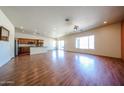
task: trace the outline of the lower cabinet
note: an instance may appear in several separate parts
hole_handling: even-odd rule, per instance
[[[30,55],[30,47],[19,47],[18,51],[18,55]]]

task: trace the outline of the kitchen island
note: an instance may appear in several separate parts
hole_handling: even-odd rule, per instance
[[[48,51],[47,47],[30,47],[30,55],[43,53],[49,52]]]

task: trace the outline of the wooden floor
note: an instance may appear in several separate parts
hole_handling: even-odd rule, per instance
[[[13,59],[13,61],[7,64],[0,68],[0,84],[3,85],[49,85],[124,85],[124,62],[118,59],[109,58],[105,57],[94,56],[92,55],[75,53],[59,51],[50,51],[52,52],[42,54],[29,56],[29,55],[17,57],[18,58]]]

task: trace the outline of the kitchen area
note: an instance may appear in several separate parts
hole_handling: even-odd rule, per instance
[[[45,48],[44,45],[44,40],[38,39],[23,38],[16,38],[15,43],[15,48],[16,46],[15,50],[16,48],[15,53],[16,51],[15,55],[17,56],[26,55],[31,55],[35,54],[46,53],[48,51],[46,46]]]

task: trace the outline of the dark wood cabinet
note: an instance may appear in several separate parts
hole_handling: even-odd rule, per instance
[[[44,41],[39,39],[35,39],[23,38],[17,38],[16,41],[18,47],[17,50],[18,48],[18,53],[16,54],[21,55],[26,55],[30,54],[30,47],[34,46],[35,47],[42,47],[44,43]]]
[[[38,47],[43,46],[44,42],[43,40],[37,39],[32,39],[22,38],[18,38],[17,40],[18,44],[34,44],[36,46],[40,46]]]
[[[43,46],[43,40],[37,40],[36,45],[37,46]]]
[[[30,47],[19,47],[18,50],[18,54],[21,55],[30,55]]]

